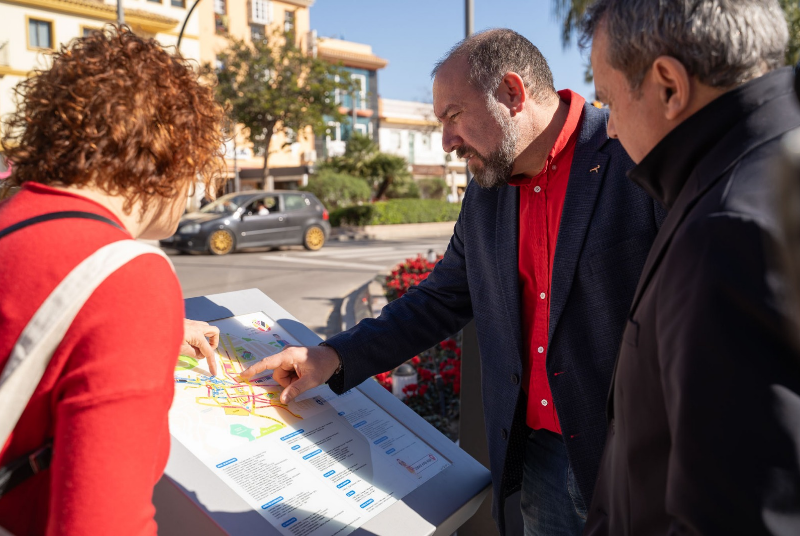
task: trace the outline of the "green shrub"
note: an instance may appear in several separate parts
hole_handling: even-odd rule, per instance
[[[448,187],[447,183],[442,178],[427,178],[416,181],[423,198],[428,199],[444,199],[447,193]]]
[[[348,207],[336,209],[330,212],[330,222],[333,227],[338,227],[341,225],[354,225],[361,226],[366,225],[371,221],[374,210],[374,205],[370,204]]]
[[[405,198],[420,199],[420,191],[415,181],[410,177],[396,177],[391,183],[386,190],[385,195],[387,199],[401,199]]]
[[[358,226],[371,225],[421,223],[455,221],[462,205],[439,200],[423,199],[394,199],[384,202],[378,202],[367,205],[342,208],[330,213],[330,221],[333,226],[348,225],[354,225]]]
[[[365,180],[342,173],[337,173],[329,171],[323,171],[319,175],[311,177],[307,185],[301,189],[314,194],[329,210],[350,206],[369,201],[371,193],[371,189]]]

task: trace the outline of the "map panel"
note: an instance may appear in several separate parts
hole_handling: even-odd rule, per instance
[[[290,536],[320,536],[348,534],[449,466],[450,462],[357,389],[337,397],[326,385],[310,390],[288,405],[280,403],[281,386],[272,378],[272,371],[265,371],[249,382],[240,380],[238,375],[248,366],[291,345],[300,345],[295,338],[265,314],[260,312],[211,322],[220,329],[220,342],[217,353],[219,376],[211,376],[204,361],[181,355],[175,370],[175,396],[170,413],[170,429],[173,437],[184,445],[281,533]]]

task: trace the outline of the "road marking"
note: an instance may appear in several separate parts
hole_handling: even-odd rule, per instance
[[[382,270],[388,267],[385,265],[380,265],[360,263],[353,263],[333,261],[318,259],[312,259],[300,257],[265,256],[264,256],[261,256],[262,260],[283,262],[316,265],[334,267],[352,268],[371,271],[376,270]]]
[[[384,257],[391,254],[401,255],[405,255],[409,253],[416,255],[417,253],[425,255],[429,249],[439,250],[446,246],[446,244],[415,244],[396,247],[368,247],[330,248],[315,252],[310,252],[303,255],[308,256],[321,257],[342,258],[373,257],[375,253],[379,253],[379,256]]]
[[[390,248],[364,248],[350,249],[339,251],[331,250],[322,252],[322,256],[326,256],[338,258],[350,258],[367,256],[371,256],[372,253],[380,253],[385,254],[391,252],[397,251],[397,248]]]

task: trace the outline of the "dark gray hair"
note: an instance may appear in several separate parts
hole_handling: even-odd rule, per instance
[[[473,35],[456,44],[442,59],[437,62],[431,74],[434,79],[442,65],[454,58],[466,58],[469,66],[469,82],[485,95],[493,97],[503,78],[509,72],[515,72],[521,77],[528,92],[536,102],[545,102],[556,96],[552,73],[544,57],[536,46],[520,34],[508,29],[490,29]]]
[[[583,24],[582,46],[587,46],[600,26],[604,28],[608,43],[607,60],[611,66],[624,73],[633,89],[638,89],[654,60],[661,55],[672,56],[682,63],[690,75],[696,76],[701,83],[719,89],[731,89],[783,65],[788,36],[787,23],[777,0],[596,0],[588,9]]]

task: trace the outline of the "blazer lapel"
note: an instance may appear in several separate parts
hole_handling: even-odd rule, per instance
[[[600,189],[608,166],[609,156],[598,151],[607,140],[605,114],[585,106],[583,120],[574,153],[558,235],[552,275],[548,341],[552,341],[554,332],[567,301],[576,269]]]
[[[511,186],[500,187],[497,198],[495,252],[497,271],[496,276],[503,294],[502,299],[506,309],[508,331],[513,337],[513,344],[516,345],[517,355],[524,355],[521,351],[521,342],[522,338],[519,285],[519,250],[518,246],[519,228],[519,188]]]

